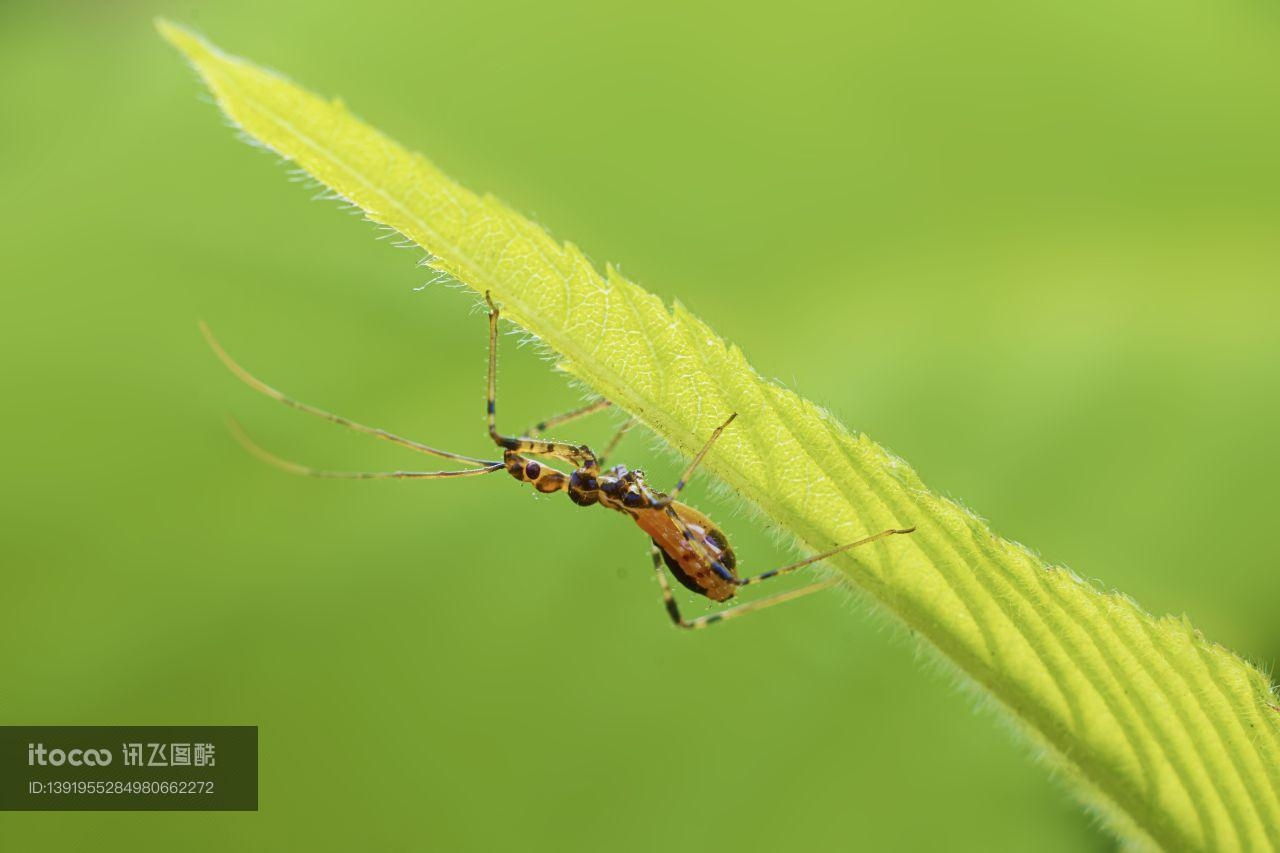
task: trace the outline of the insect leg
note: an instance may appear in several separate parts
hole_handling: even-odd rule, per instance
[[[201,322],[200,329],[210,347],[227,368],[238,378],[255,390],[292,408],[337,424],[341,426],[391,442],[415,451],[479,466],[488,466],[495,464],[490,460],[478,459],[437,449],[377,428],[369,427],[293,399],[263,382],[244,368],[225,351],[206,324]]]
[[[758,575],[746,578],[737,577],[719,561],[713,557],[699,538],[693,534],[684,520],[669,504],[665,511],[680,531],[685,541],[705,559],[722,579],[737,586],[746,586],[786,574],[846,551],[895,535],[909,534],[915,531],[915,527],[900,529],[887,529],[873,535],[848,543],[780,568],[768,571]]]
[[[655,570],[659,580],[666,610],[671,620],[677,627],[694,630],[702,628],[805,596],[833,586],[839,581],[835,577],[762,599],[746,603],[721,611],[686,620],[680,613],[670,585],[664,571],[659,549],[651,544],[651,553]]]
[[[671,504],[687,484],[690,478],[705,456],[723,432],[737,417],[737,413],[733,413],[721,425],[716,428],[703,446],[694,457],[680,478],[676,485],[662,502],[655,504],[657,507]]]
[[[487,382],[487,418],[490,437],[499,447],[516,453],[548,456],[566,460],[580,467],[594,468],[597,464],[595,455],[587,446],[501,435],[496,429],[496,376],[499,310],[487,292],[486,299],[489,306],[489,356]]]
[[[875,534],[799,561],[783,567],[765,572],[758,575],[746,578],[736,578],[731,581],[740,586],[748,586],[775,577],[787,574],[796,570],[826,559],[837,554],[895,535],[902,535],[914,532],[915,527],[900,529],[887,529]]]
[[[605,447],[599,456],[598,463],[601,467],[604,467],[606,459],[611,456],[613,452],[624,437],[635,426],[636,420],[633,416],[627,420],[618,430]]]
[[[228,426],[233,436],[247,450],[262,461],[293,474],[323,478],[340,479],[440,479],[473,476],[486,474],[504,469],[503,463],[490,463],[480,468],[471,468],[455,471],[420,472],[410,471],[378,472],[355,472],[323,470],[301,465],[277,456],[263,448],[251,439],[234,419],[228,417]]]
[[[537,437],[547,430],[560,425],[607,408],[612,405],[611,401],[601,398],[579,409],[555,416],[539,423],[527,430],[524,435],[528,437]],[[607,444],[602,452],[597,455],[597,463],[600,467],[604,467],[606,458],[610,456],[624,437],[635,426],[636,420],[633,416],[622,424]]]
[[[611,405],[611,401],[601,398],[578,409],[557,415],[540,422],[526,431],[523,435],[535,437],[549,429],[607,408]]]

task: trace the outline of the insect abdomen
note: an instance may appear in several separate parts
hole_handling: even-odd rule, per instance
[[[729,600],[736,594],[736,585],[722,578],[703,551],[736,577],[736,558],[724,535],[701,513],[682,504],[676,504],[675,509],[691,534],[703,547],[698,548],[686,539],[683,532],[666,513],[659,511],[637,515],[635,520],[651,537],[662,553],[664,561],[678,582],[690,590],[718,602]]]

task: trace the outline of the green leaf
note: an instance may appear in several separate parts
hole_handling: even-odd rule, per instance
[[[852,433],[821,408],[755,373],[741,352],[678,304],[669,307],[610,268],[602,276],[574,245],[560,243],[494,198],[475,194],[345,110],[170,23],[158,22],[160,32],[190,59],[226,115],[254,140],[291,160],[377,222],[395,229],[430,253],[430,265],[481,292],[491,291],[508,316],[560,354],[562,368],[634,415],[674,447],[690,455],[731,411],[742,415],[706,458],[705,467],[814,552],[890,527],[917,526],[914,536],[892,538],[832,559],[846,578],[936,649],[1018,721],[1117,833],[1134,844],[1182,850],[1272,849],[1280,840],[1280,718],[1268,677],[1226,649],[1207,641],[1182,618],[1153,618],[1124,596],[1101,592],[1068,571],[1045,564],[1025,548],[1000,538],[971,512],[929,490],[909,466],[866,437]]]

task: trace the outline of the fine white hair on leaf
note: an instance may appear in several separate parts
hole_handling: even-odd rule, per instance
[[[843,582],[861,587],[939,659],[981,708],[1002,707],[1004,716],[1121,836],[1138,845],[1155,836],[1171,849],[1263,848],[1280,822],[1280,725],[1266,703],[1274,700],[1275,688],[1258,669],[1200,636],[1184,619],[1155,618],[1134,604],[999,537],[977,514],[945,495],[931,491],[907,463],[782,385],[764,380],[742,354],[679,303],[671,303],[622,278],[615,266],[600,272],[577,247],[558,240],[492,196],[473,193],[335,104],[219,51],[193,34],[162,21],[160,31],[187,55],[218,95],[218,104],[283,153],[291,153],[395,225],[446,254],[456,275],[510,303],[510,315],[564,353],[556,361],[635,414],[687,458],[729,409],[743,414],[741,429],[704,462],[710,491],[743,498],[742,515],[766,510],[811,554],[857,526],[913,525],[915,536],[837,557]],[[542,354],[546,344],[520,337]]]

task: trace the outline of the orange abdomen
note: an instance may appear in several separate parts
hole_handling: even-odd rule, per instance
[[[736,558],[724,534],[704,515],[691,507],[677,502],[671,506],[688,528],[694,539],[702,545],[701,550],[689,543],[679,527],[664,510],[645,510],[634,515],[635,521],[650,537],[663,554],[664,561],[675,577],[683,586],[714,601],[721,602],[734,598],[737,586],[721,577],[703,551],[736,577]]]

